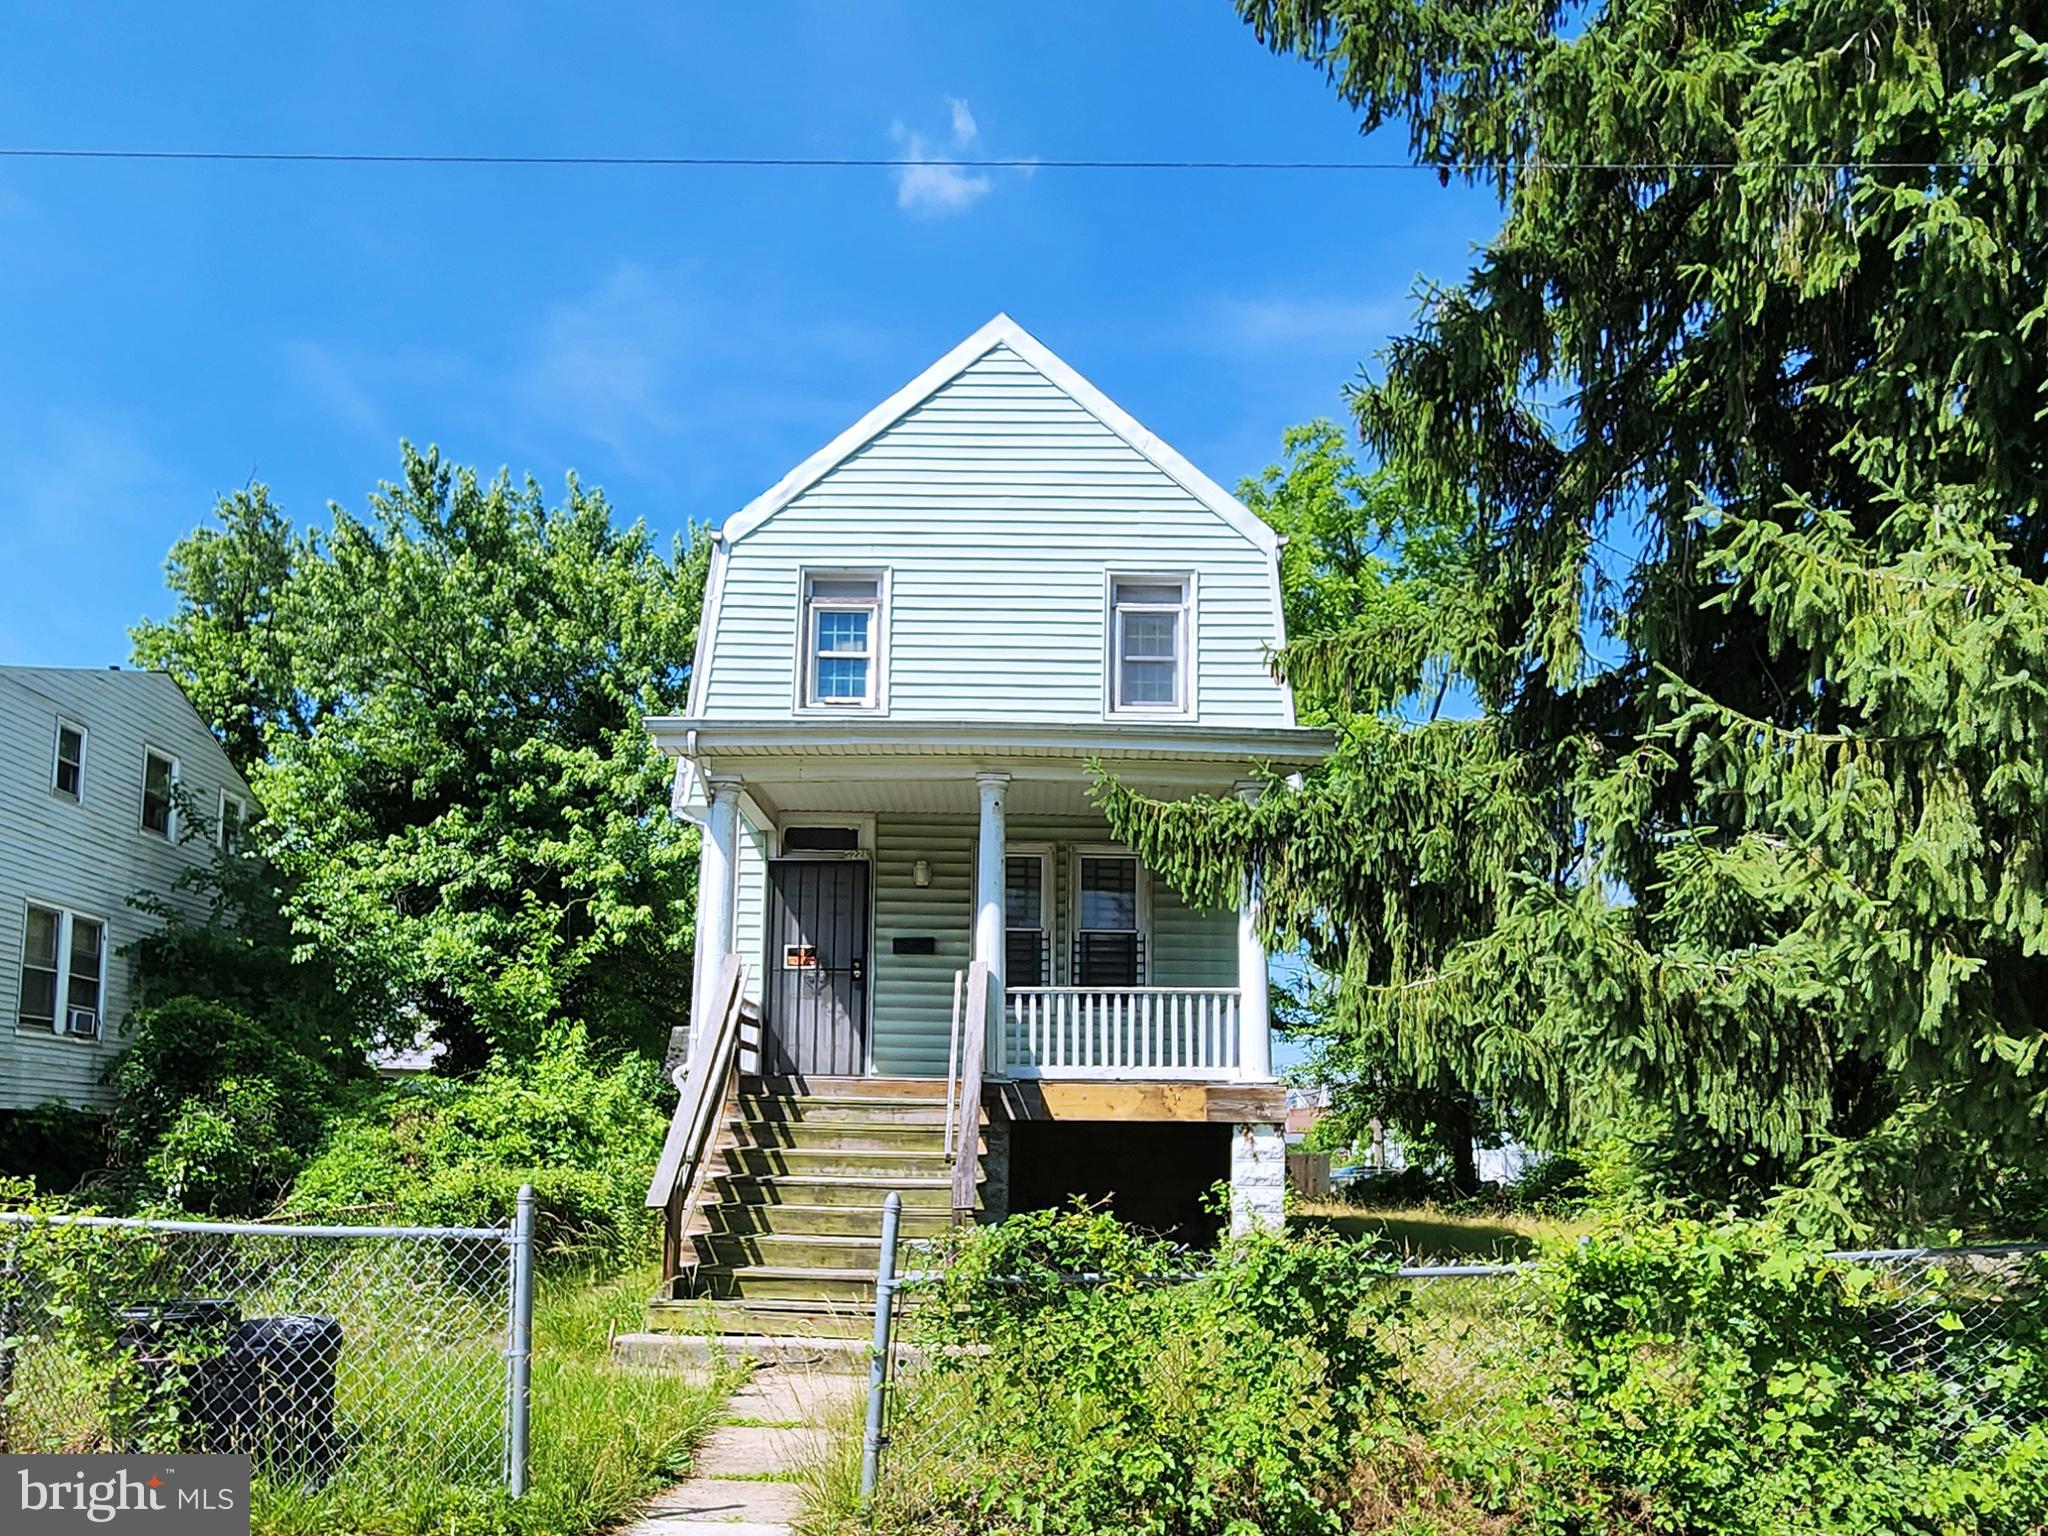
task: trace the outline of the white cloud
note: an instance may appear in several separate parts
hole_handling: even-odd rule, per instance
[[[948,96],[946,100],[950,115],[950,142],[946,153],[935,157],[925,136],[898,121],[891,124],[891,136],[903,149],[903,164],[895,173],[898,206],[913,215],[924,217],[958,213],[973,205],[991,190],[992,182],[987,172],[933,161],[969,158],[981,141],[978,125],[966,99]]]
[[[529,359],[518,376],[522,394],[540,419],[551,420],[609,448],[622,464],[637,464],[636,443],[673,438],[687,425],[677,375],[695,353],[695,318],[685,301],[679,273],[658,274],[630,259],[617,263],[593,290],[548,307],[532,340]]]
[[[966,99],[948,96],[947,101],[951,115],[953,139],[956,145],[965,147],[972,144],[980,135]]]

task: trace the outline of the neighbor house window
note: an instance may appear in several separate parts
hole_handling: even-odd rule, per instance
[[[813,707],[873,708],[878,704],[882,623],[882,580],[878,574],[835,574],[806,576],[804,594],[804,702]]]
[[[224,851],[231,854],[240,852],[248,816],[247,803],[240,797],[224,790],[221,793],[217,831],[218,841]]]
[[[28,907],[18,1015],[22,1024],[54,1028],[58,1005],[60,968],[59,959],[63,914],[57,910],[30,904]]]
[[[21,1024],[85,1038],[97,1038],[101,1031],[106,955],[105,925],[101,920],[57,908],[30,902],[27,906],[18,1018]]]
[[[1011,855],[1005,859],[1005,985],[1012,987],[1036,987],[1050,984],[1046,903],[1045,859],[1042,854]]]
[[[1135,856],[1087,856],[1080,857],[1074,945],[1073,981],[1079,986],[1123,986],[1144,984],[1143,940],[1140,923],[1140,872]]]
[[[76,802],[82,800],[83,775],[86,735],[84,727],[59,720],[56,733],[52,786],[54,793]]]
[[[1113,711],[1182,713],[1188,708],[1188,608],[1189,584],[1186,578],[1113,577],[1110,594],[1111,706]]]
[[[145,756],[141,825],[145,829],[168,838],[172,835],[174,813],[173,790],[178,773],[175,759],[154,750],[147,750]]]

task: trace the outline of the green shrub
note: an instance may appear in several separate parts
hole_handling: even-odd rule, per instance
[[[1186,1270],[1186,1255],[1092,1211],[1024,1215],[960,1240],[938,1295],[918,1314],[933,1365],[919,1389],[932,1399],[925,1412],[961,1430],[954,1454],[891,1490],[891,1518],[916,1527],[947,1525],[982,1531],[1323,1533],[1340,1528],[1333,1510],[1361,1444],[1361,1429],[1396,1408],[1399,1396],[1380,1326],[1400,1302],[1399,1288],[1372,1284],[1391,1267],[1360,1245],[1326,1237],[1294,1242],[1259,1234],[1226,1244],[1201,1280],[1161,1285],[1147,1278]]]
[[[1959,1310],[1937,1314],[1923,1295],[1906,1302],[1894,1276],[1825,1257],[1765,1226],[1683,1222],[1590,1240],[1559,1255],[1553,1307],[1568,1360],[1570,1485],[1551,1490],[1548,1513],[1563,1528],[1596,1516],[1598,1529],[1643,1528],[1708,1536],[1762,1536],[1780,1531],[2034,1533],[2048,1517],[2048,1440],[2038,1422],[2048,1404],[2048,1337],[2037,1288],[1978,1300],[1978,1325],[1965,1329]]]
[[[643,1058],[594,1056],[582,1029],[570,1027],[555,1035],[532,1060],[496,1064],[469,1081],[422,1077],[392,1085],[360,1112],[337,1126],[292,1186],[286,1208],[309,1217],[354,1221],[382,1219],[433,1225],[489,1225],[509,1220],[520,1184],[536,1188],[541,1252],[556,1262],[610,1265],[638,1256],[653,1228],[643,1198],[665,1127],[659,1069]]]

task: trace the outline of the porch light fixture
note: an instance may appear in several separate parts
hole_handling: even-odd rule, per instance
[[[929,863],[926,859],[920,858],[914,861],[912,873],[915,886],[920,888],[929,887],[931,880],[931,871]]]

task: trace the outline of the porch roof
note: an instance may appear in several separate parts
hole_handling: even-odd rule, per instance
[[[1088,722],[1006,723],[795,717],[743,720],[649,716],[644,725],[662,750],[678,760],[674,809],[693,818],[705,805],[703,775],[722,771],[740,775],[752,795],[790,808],[847,809],[817,802],[825,785],[946,783],[963,791],[962,807],[971,806],[973,774],[990,770],[1007,772],[1019,780],[1060,783],[1080,808],[1087,761],[1097,759],[1145,789],[1222,792],[1260,767],[1287,773],[1315,766],[1335,744],[1333,732],[1309,728],[1204,727],[1182,723]],[[917,808],[952,809],[928,792],[916,796]]]

